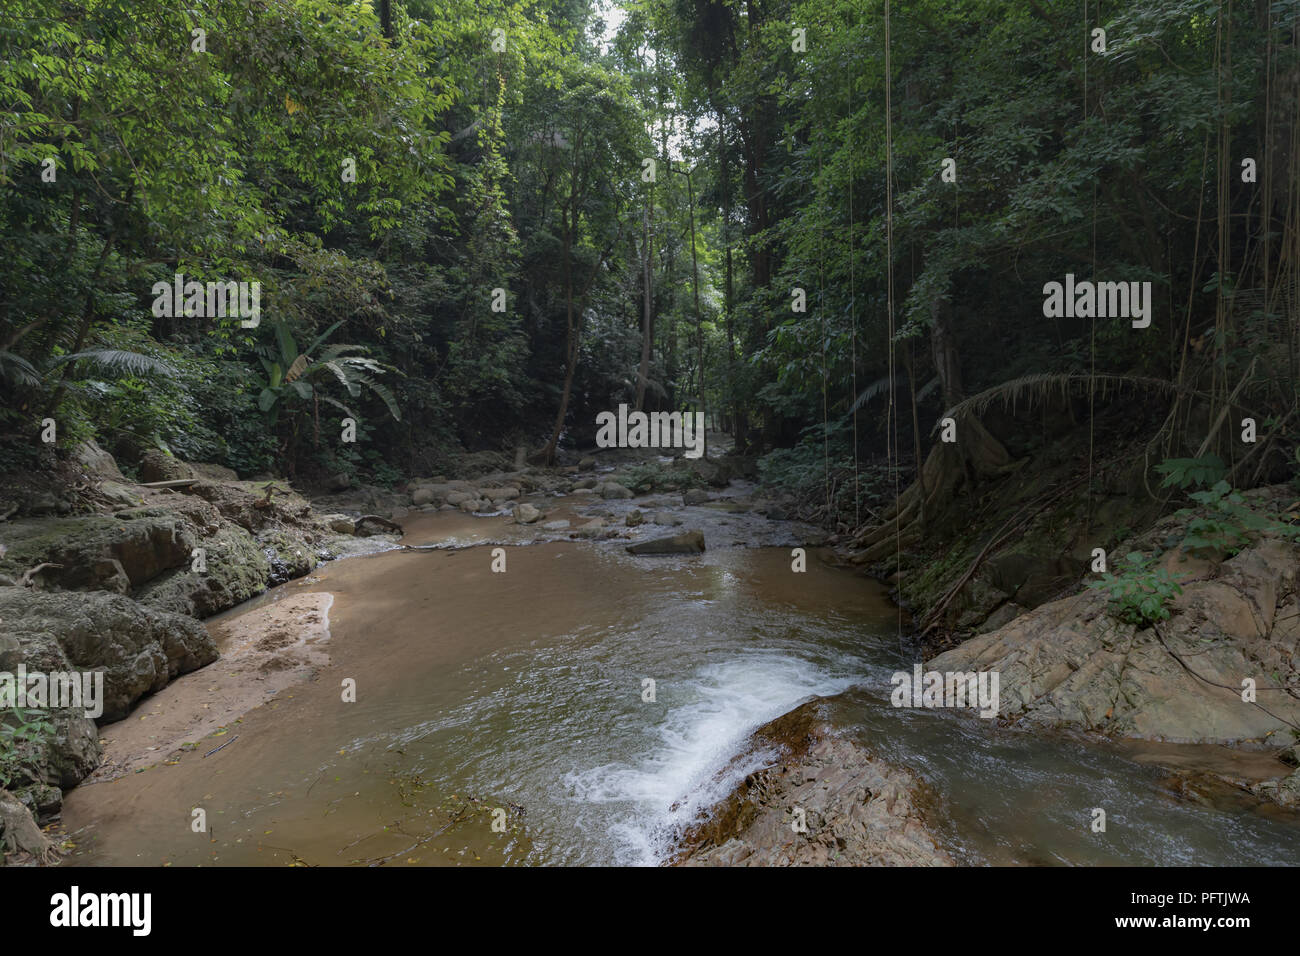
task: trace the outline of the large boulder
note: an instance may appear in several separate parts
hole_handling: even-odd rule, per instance
[[[89,516],[18,521],[7,524],[3,532],[7,552],[0,559],[0,573],[16,576],[42,563],[57,565],[40,572],[42,584],[66,589],[103,588],[122,591],[120,576],[109,562],[114,562],[132,587],[140,587],[168,570],[187,563],[198,540],[182,517],[169,514],[153,514],[139,517]]]
[[[21,664],[31,673],[103,672],[102,723],[123,718],[143,695],[161,690],[173,677],[213,662],[218,653],[205,627],[188,617],[151,610],[125,597],[105,592],[39,592],[13,587],[0,587],[0,619],[5,623],[0,639],[0,671],[14,673]],[[85,708],[52,708],[49,729],[36,740],[23,745],[15,787],[39,795],[31,801],[39,809],[49,810],[49,800],[41,796],[51,786],[66,789],[76,785],[97,767],[101,757],[95,721],[86,715]]]
[[[975,637],[929,661],[926,670],[944,672],[997,671],[1000,683],[1000,716],[1022,725],[1073,728],[1121,736],[1177,742],[1226,744],[1246,742],[1280,746],[1291,739],[1290,727],[1300,722],[1300,700],[1290,692],[1300,690],[1299,608],[1291,594],[1297,582],[1297,557],[1293,546],[1270,539],[1226,561],[1212,579],[1201,568],[1170,603],[1171,618],[1145,629],[1116,620],[1108,611],[1106,595],[1090,590],[1038,607],[994,631]],[[1242,700],[1243,680],[1254,680],[1259,704]]]
[[[74,464],[87,473],[102,478],[120,482],[126,481],[113,456],[102,448],[93,439],[79,444],[72,449],[70,457]]]
[[[190,562],[151,581],[136,592],[135,597],[142,603],[155,609],[202,618],[218,613],[260,594],[270,584],[272,573],[271,559],[248,531],[233,523],[224,523],[214,533],[202,539],[205,569],[201,571],[192,570]]]
[[[194,478],[196,473],[188,464],[159,449],[150,449],[142,457],[138,465],[138,470],[142,481],[146,483]]]

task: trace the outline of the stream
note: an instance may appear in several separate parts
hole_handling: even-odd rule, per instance
[[[900,642],[898,613],[879,584],[809,557],[807,573],[792,573],[788,548],[721,548],[691,557],[633,557],[613,542],[550,542],[508,549],[508,571],[493,573],[489,547],[436,551],[390,551],[336,561],[209,622],[220,644],[224,622],[304,590],[331,593],[329,661],[314,681],[294,685],[176,760],[68,793],[63,817],[75,865],[646,865],[665,860],[681,827],[769,756],[758,752],[731,764],[755,728],[812,696],[845,693],[831,704],[832,723],[890,760],[915,770],[942,796],[946,815],[935,827],[956,859],[966,863],[1227,865],[1295,864],[1300,857],[1297,817],[1240,800],[1195,802],[1179,799],[1152,754],[1191,765],[1260,759],[1215,748],[1122,745],[1006,730],[970,716],[896,709],[889,705],[889,675],[912,664]],[[456,516],[432,515],[408,529],[407,542],[444,539]],[[1092,833],[1093,807],[1107,808],[1107,833]],[[342,701],[346,678],[356,680],[356,702]],[[194,832],[194,808],[206,814],[206,832]],[[503,519],[473,519],[488,532]],[[204,682],[203,669],[179,682]]]

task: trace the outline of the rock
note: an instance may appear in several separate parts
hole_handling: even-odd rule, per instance
[[[413,505],[418,506],[434,503],[438,498],[437,494],[431,486],[423,486],[415,489],[411,496],[411,501]]]
[[[702,489],[689,489],[683,496],[683,503],[688,506],[695,505],[700,505],[709,501],[709,496],[708,492]]]
[[[524,524],[530,524],[535,522],[542,516],[542,512],[530,503],[525,502],[519,505],[515,512],[515,519],[517,523]]]
[[[597,467],[597,460],[593,457],[587,456],[589,457],[584,457],[578,462],[577,469],[580,471],[585,471]]]
[[[519,498],[521,493],[519,488],[507,486],[502,488],[494,489],[489,490],[488,495],[494,504]]]
[[[456,490],[448,493],[445,498],[445,503],[457,507],[461,506],[464,502],[472,502],[476,500],[476,495],[463,490]]]
[[[113,505],[119,508],[126,508],[139,506],[143,500],[139,493],[131,486],[121,482],[108,479],[104,479],[99,482],[96,490]]]
[[[628,527],[636,527],[642,524],[645,520],[641,511],[637,509],[633,509],[626,516],[625,522]]]
[[[71,451],[70,456],[77,466],[87,473],[121,483],[126,480],[119,469],[113,456],[102,448],[92,439],[78,444]]]
[[[634,497],[633,492],[619,483],[610,481],[603,484],[600,488],[601,497],[605,499],[628,499]]]
[[[45,515],[56,512],[60,503],[58,498],[51,492],[46,491],[39,493],[28,502],[25,511],[34,516]]]
[[[0,559],[0,570],[18,577],[26,569],[42,563],[58,564],[62,567],[46,569],[40,576],[44,585],[68,589],[100,587],[116,578],[116,574],[105,574],[102,560],[115,559],[133,587],[139,587],[168,570],[187,564],[198,539],[184,520],[178,514],[114,517],[101,515],[12,522],[6,525],[5,540],[7,551]]]
[[[13,673],[21,663],[30,671],[53,673],[100,670],[104,675],[101,723],[122,719],[141,696],[162,689],[172,678],[212,662],[218,653],[205,627],[188,617],[152,610],[122,596],[105,592],[36,592],[18,588],[0,588],[0,618],[6,625],[0,644],[0,670]],[[32,745],[21,761],[27,782],[70,788],[94,770],[101,759],[95,722],[81,709],[52,709],[51,732]]]
[[[190,466],[160,449],[151,449],[142,456],[138,466],[141,481],[145,483],[193,478],[197,476]]]
[[[570,526],[570,522],[568,520],[561,519],[549,522],[542,525],[544,530],[553,531],[559,531],[568,529]]]
[[[573,483],[573,489],[596,489],[600,482],[594,478],[585,478]]]
[[[674,536],[639,542],[626,548],[629,553],[637,555],[685,554],[697,554],[705,551],[705,543],[703,533],[697,529]]]
[[[594,537],[604,532],[605,528],[605,523],[603,518],[596,518],[577,527],[574,532],[583,537]]]
[[[40,829],[29,810],[16,796],[5,790],[0,790],[0,865],[4,864],[8,858],[13,857],[15,863],[33,863],[48,864],[54,862],[54,845]]]
[[[274,586],[310,573],[318,563],[315,551],[300,533],[290,528],[280,529],[269,528],[257,533],[255,540],[269,561],[269,576],[266,587]]]
[[[352,483],[350,475],[341,472],[329,477],[326,482],[326,487],[329,492],[338,492],[346,490],[351,487]]]
[[[248,530],[232,523],[225,523],[213,534],[202,539],[206,572],[190,571],[189,552],[183,566],[167,572],[150,581],[135,593],[136,599],[150,607],[200,618],[210,616],[256,596],[266,589],[272,577],[271,561]]]
[[[341,514],[332,514],[321,517],[322,519],[332,531],[339,534],[350,535],[355,534],[355,522],[351,517]]]
[[[1267,711],[1241,700],[1241,678],[1255,675],[1260,687],[1300,683],[1291,649],[1295,637],[1277,602],[1285,608],[1298,578],[1294,547],[1267,540],[1225,562],[1217,579],[1191,581],[1170,604],[1171,617],[1154,629],[1120,623],[1108,614],[1106,596],[1091,590],[1040,606],[996,630],[973,638],[927,663],[927,671],[997,671],[1000,676],[1000,715],[1025,726],[1068,727],[1120,736],[1188,743],[1266,743],[1300,720],[1300,700],[1283,693],[1260,694]],[[1179,658],[1202,678],[1193,677]]]
[[[233,482],[239,480],[238,475],[233,469],[219,464],[211,463],[189,463],[190,468],[196,476],[213,481],[226,481]]]
[[[1300,809],[1300,770],[1296,770],[1284,777],[1274,780],[1260,783],[1252,787],[1252,791],[1258,795],[1274,801],[1283,807]]]
[[[777,751],[780,758],[745,776],[733,792],[684,833],[678,855],[669,863],[692,866],[954,866],[955,862],[932,833],[929,808],[935,801],[932,791],[908,770],[888,764],[860,745],[837,737],[821,715],[822,700],[816,699],[761,727],[751,738],[750,747],[718,776],[757,753]],[[793,832],[791,808],[803,809],[806,832]]]
[[[651,516],[650,520],[653,524],[661,526],[680,526],[684,521],[678,516],[669,512],[657,512]]]

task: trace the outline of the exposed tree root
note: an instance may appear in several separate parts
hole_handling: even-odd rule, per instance
[[[943,518],[951,506],[955,494],[964,485],[1004,474],[1017,467],[1002,444],[974,416],[967,416],[957,426],[957,442],[940,442],[932,448],[917,478],[884,514],[882,523],[862,527],[856,532],[854,546],[865,550],[861,560],[871,561],[884,556],[904,542],[913,543],[925,530],[918,525],[923,513],[928,523]]]

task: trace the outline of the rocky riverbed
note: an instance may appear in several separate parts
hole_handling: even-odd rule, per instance
[[[757,486],[752,461],[728,456],[690,461],[611,451],[552,468],[512,467],[498,458],[467,463],[460,475],[418,477],[392,489],[340,487],[309,499],[281,480],[242,481],[228,470],[156,457],[133,483],[103,453],[82,455],[89,494],[73,508],[66,500],[29,502],[20,517],[0,524],[0,670],[99,670],[105,674],[104,714],[97,721],[67,709],[4,757],[9,790],[0,791],[0,844],[13,862],[53,860],[57,846],[39,827],[57,824],[64,791],[177,762],[199,746],[217,748],[241,716],[288,693],[330,663],[330,594],[278,590],[276,600],[249,609],[245,602],[286,581],[305,579],[324,560],[388,550],[443,551],[565,542],[677,566],[708,550],[759,547],[791,548],[791,559],[852,563],[852,554],[834,554],[818,528],[792,520],[792,502]],[[1089,589],[1021,612],[926,663],[927,670],[1000,672],[1002,732],[1067,730],[1116,738],[1246,748],[1258,758],[1247,775],[1173,751],[1150,758],[1171,768],[1188,794],[1224,793],[1294,808],[1300,784],[1297,774],[1297,562],[1294,544],[1266,537],[1227,560],[1181,562],[1176,549],[1164,549],[1163,562],[1177,564],[1185,587],[1163,627],[1142,629],[1114,622],[1101,595]],[[687,828],[673,862],[685,865],[950,865],[943,798],[914,769],[833,725],[823,701],[812,701],[761,727],[737,756],[755,769]],[[423,515],[439,516],[436,539],[402,540],[400,528]],[[1257,701],[1245,702],[1239,689],[1247,676],[1259,686]],[[178,676],[203,669],[180,690],[171,685]],[[222,613],[238,606],[241,616],[227,623]]]

